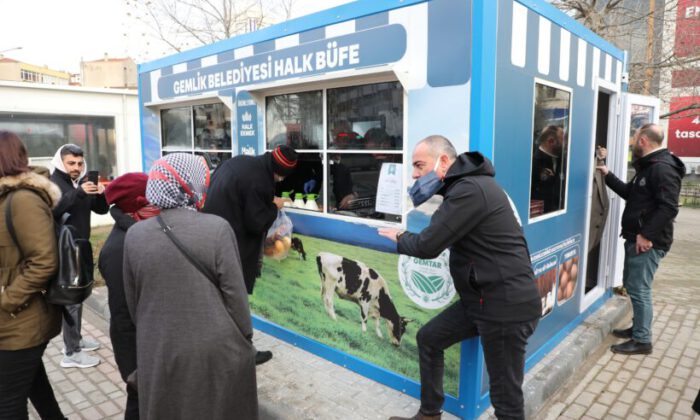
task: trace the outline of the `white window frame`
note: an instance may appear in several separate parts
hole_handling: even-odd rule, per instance
[[[574,93],[573,88],[544,79],[538,78],[534,78],[532,91],[533,91],[532,113],[531,117],[530,134],[534,133],[535,104],[537,88],[538,84],[568,92],[570,96],[569,103],[569,114],[567,131],[567,147],[566,154],[567,158],[566,167],[566,181],[564,185],[565,191],[565,196],[564,205],[562,209],[533,217],[530,216],[530,210],[529,205],[532,199],[532,177],[534,150],[534,139],[530,139],[530,164],[528,196],[528,208],[527,212],[528,218],[528,224],[533,224],[566,214],[568,207],[568,202],[570,197],[569,190],[570,173],[571,167],[570,163],[571,157],[570,151],[572,142],[572,135],[571,130],[574,111],[573,113]]]
[[[410,166],[406,164],[407,160],[407,120],[408,100],[407,91],[400,79],[391,71],[371,74],[365,74],[356,77],[326,80],[320,80],[308,83],[288,85],[277,87],[270,87],[249,91],[259,105],[263,115],[263,147],[267,152],[267,119],[266,98],[272,96],[318,91],[322,91],[322,115],[323,135],[321,149],[298,149],[297,153],[317,153],[322,155],[323,181],[323,210],[318,211],[299,209],[292,207],[285,207],[285,211],[337,220],[345,221],[379,227],[406,227],[407,219],[405,200],[402,200],[402,210],[400,222],[373,219],[356,216],[350,216],[328,212],[328,169],[327,162],[329,153],[358,154],[378,153],[402,155],[402,179],[407,180],[407,171]],[[403,91],[402,148],[398,150],[374,149],[361,150],[331,149],[327,148],[328,123],[327,108],[327,91],[331,89],[367,85],[388,82],[400,82]]]

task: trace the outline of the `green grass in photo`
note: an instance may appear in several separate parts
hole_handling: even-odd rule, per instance
[[[257,281],[250,303],[254,313],[272,322],[337,349],[413,379],[419,382],[418,355],[415,336],[419,328],[441,311],[422,308],[413,303],[404,293],[398,280],[398,255],[296,234],[302,240],[308,259],[304,262],[293,249],[288,257],[281,261],[265,258],[262,275]],[[321,282],[316,263],[316,257],[321,251],[330,252],[363,263],[377,271],[387,282],[392,299],[400,315],[413,320],[409,325],[398,348],[391,344],[385,320],[381,320],[382,339],[376,336],[374,318],[368,317],[367,332],[362,333],[360,309],[357,304],[334,297],[337,321],[332,320],[326,313],[321,296]],[[445,354],[445,391],[456,396],[458,391],[459,345],[453,345]],[[424,276],[417,280],[422,287],[429,291],[441,286],[435,278]]]

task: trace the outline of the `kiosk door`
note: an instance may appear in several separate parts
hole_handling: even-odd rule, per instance
[[[643,125],[649,123],[659,123],[660,107],[660,100],[657,98],[632,94],[622,94],[622,123],[617,137],[621,140],[614,146],[619,157],[613,161],[608,160],[608,165],[615,174],[624,174],[629,181],[634,175],[634,170],[630,164],[632,154],[631,147],[635,132]],[[621,198],[608,189],[608,193],[610,197],[610,216],[608,222],[609,230],[612,234],[608,235],[610,250],[608,257],[610,262],[609,285],[613,287],[622,286],[622,276],[624,261],[624,254],[623,241],[619,239],[620,222],[625,203]]]

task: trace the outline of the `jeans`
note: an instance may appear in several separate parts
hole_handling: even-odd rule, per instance
[[[539,319],[525,322],[499,322],[475,320],[468,316],[461,302],[457,301],[418,330],[417,339],[420,363],[421,389],[421,412],[425,415],[436,415],[440,413],[444,400],[443,382],[444,364],[444,350],[453,345],[466,339],[481,336],[486,365],[490,380],[490,398],[498,419],[524,419],[524,404],[522,388],[527,340],[535,330]]]
[[[41,358],[48,343],[43,344],[32,348],[11,351],[5,350],[0,350],[0,420],[20,420],[28,418],[27,401],[29,398],[42,419],[63,419],[64,417],[56,400]]]
[[[652,295],[652,285],[653,277],[661,259],[665,256],[666,252],[652,248],[647,252],[636,254],[636,241],[626,240],[625,245],[625,257],[623,275],[623,285],[631,299],[633,314],[632,339],[640,343],[651,343],[651,327],[653,318]]]
[[[63,337],[65,349],[65,354],[69,356],[76,352],[80,352],[80,340],[82,339],[81,332],[82,310],[82,304],[78,304],[74,305],[67,305],[65,307],[73,322],[73,325],[69,325],[65,318],[68,315],[63,314],[64,317],[62,325]]]

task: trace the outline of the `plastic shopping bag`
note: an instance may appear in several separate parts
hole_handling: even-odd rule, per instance
[[[280,261],[284,259],[288,256],[291,245],[291,241],[293,226],[291,219],[287,216],[283,210],[280,210],[275,221],[267,233],[263,248],[264,254],[267,257]]]

